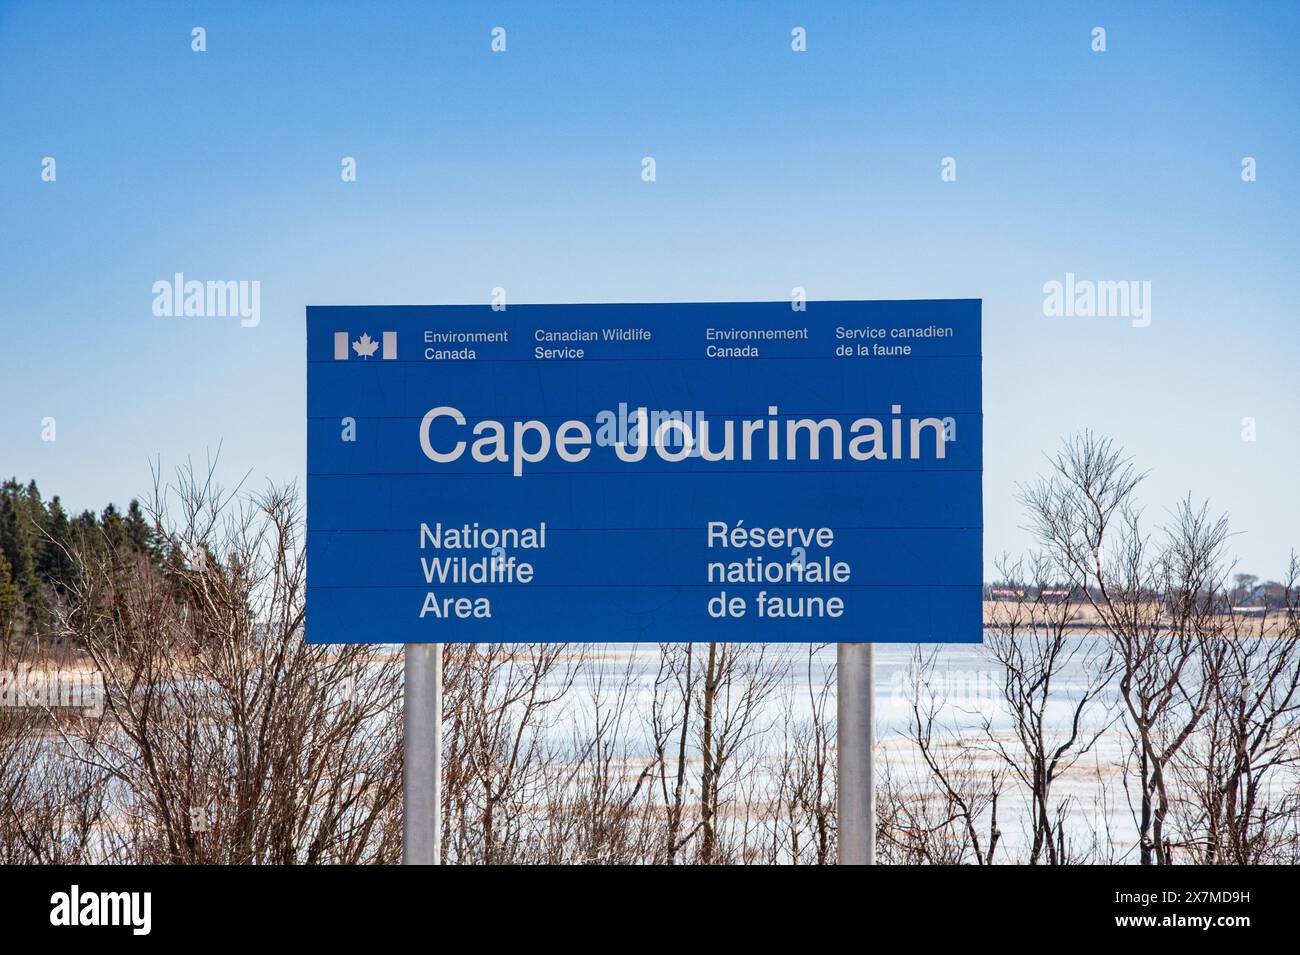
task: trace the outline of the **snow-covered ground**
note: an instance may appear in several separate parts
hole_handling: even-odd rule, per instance
[[[1094,747],[1059,780],[1053,792],[1053,804],[1070,800],[1068,835],[1078,853],[1087,851],[1096,840],[1110,845],[1116,861],[1130,861],[1135,832],[1122,783],[1122,768],[1129,741],[1115,717],[1119,703],[1112,685],[1091,709],[1082,731],[1102,732]],[[1010,744],[1015,723],[1000,694],[1004,670],[978,645],[921,646],[922,655],[938,654],[925,686],[937,705],[937,724],[946,743],[964,742],[972,747],[973,770],[984,776],[1006,766],[995,753],[984,728],[986,722],[994,737]],[[877,748],[890,763],[895,780],[929,787],[926,770],[908,733],[918,648],[912,644],[877,644],[875,650]],[[835,709],[835,645],[820,646],[811,655],[807,645],[783,644],[767,646],[769,658],[781,661],[782,685],[768,700],[764,718],[768,724],[758,736],[774,758],[783,744],[782,723],[787,712],[803,719],[811,719],[813,699],[829,679],[830,689],[826,712],[833,725]],[[638,710],[648,714],[659,657],[658,644],[593,646],[574,688],[577,694],[572,711],[578,720],[590,698],[590,684],[599,676],[612,683],[621,680],[629,665],[636,685]],[[1030,815],[1025,788],[1007,777],[999,800],[998,819],[1001,836],[998,859],[1017,862],[1025,854],[1030,838],[1024,824]],[[1085,672],[1077,661],[1055,673],[1046,723],[1058,731],[1068,731],[1075,701],[1084,690]],[[633,745],[630,756],[650,756]]]

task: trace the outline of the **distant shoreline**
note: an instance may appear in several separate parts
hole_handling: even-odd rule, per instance
[[[1037,609],[1038,616],[1042,618],[1042,608],[1050,608],[1054,614],[1067,609],[1073,618],[1063,627],[1072,632],[1093,632],[1099,635],[1106,635],[1100,616],[1091,605],[1084,601],[1077,600],[1066,603],[1039,604],[1035,601],[991,600],[985,599],[983,603],[983,623],[986,631],[998,624],[999,619],[1005,621],[1012,609],[1018,606],[1021,612],[1026,618]],[[1270,609],[1258,615],[1237,614],[1235,618],[1241,636],[1276,636],[1280,634],[1287,617],[1286,609]],[[1226,628],[1232,626],[1233,614],[1219,614],[1212,617]]]

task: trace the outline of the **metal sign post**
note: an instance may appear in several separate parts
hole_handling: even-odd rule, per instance
[[[442,644],[406,644],[404,655],[404,784],[403,863],[407,865],[436,865],[440,862],[441,803]]]
[[[874,670],[873,647],[871,643],[842,643],[837,645],[838,849],[838,863],[844,865],[869,865],[875,863],[875,816],[873,760],[874,730]]]

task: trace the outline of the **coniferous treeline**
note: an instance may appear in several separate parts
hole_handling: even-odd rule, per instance
[[[145,555],[155,561],[160,557],[156,533],[139,502],[133,499],[124,513],[111,503],[97,515],[91,509],[70,516],[57,495],[44,502],[35,480],[23,485],[15,477],[0,484],[0,650],[22,645],[31,638],[47,635],[52,629],[54,602],[67,595],[74,582],[75,565],[71,553],[80,550],[103,553]]]

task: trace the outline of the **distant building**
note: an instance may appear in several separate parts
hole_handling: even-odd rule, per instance
[[[1262,605],[1249,605],[1247,606],[1235,606],[1231,608],[1233,613],[1240,616],[1264,616],[1267,612],[1268,608]]]
[[[1285,608],[1287,604],[1287,587],[1275,581],[1267,581],[1252,588],[1248,598],[1240,603],[1244,606],[1254,606],[1271,609],[1278,609]]]

